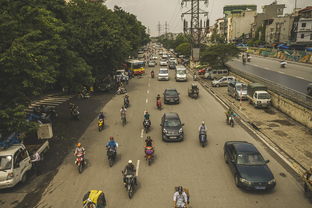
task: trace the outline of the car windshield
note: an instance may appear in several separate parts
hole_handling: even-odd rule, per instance
[[[237,85],[236,88],[238,91],[242,91],[240,90],[245,91],[247,90],[247,86],[245,85]]]
[[[165,96],[177,96],[177,91],[173,90],[167,90],[165,94],[167,95]]]
[[[186,74],[184,70],[177,70],[177,74],[179,75],[183,75]]]
[[[163,74],[168,74],[168,70],[164,69],[165,70],[160,70],[160,72],[158,73]]]
[[[12,163],[12,156],[8,155],[4,156],[0,156],[0,171],[3,171],[11,169],[13,161]]]
[[[176,119],[172,119],[168,120],[165,120],[164,126],[169,127],[179,127],[181,125],[180,120]]]
[[[270,99],[270,95],[267,93],[259,93],[258,95],[258,99]]]
[[[264,165],[265,163],[264,159],[263,158],[260,154],[254,153],[252,154],[248,153],[244,153],[242,154],[238,154],[237,157],[237,164],[240,165]]]

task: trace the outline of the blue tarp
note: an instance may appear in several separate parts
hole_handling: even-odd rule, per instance
[[[16,144],[20,144],[21,142],[19,138],[18,139],[18,134],[16,133],[12,133],[6,140],[2,141],[0,141],[0,148],[6,149],[10,147],[11,145]]]
[[[289,49],[289,47],[287,45],[283,44],[279,44],[278,46],[277,44],[277,48],[282,49]]]
[[[306,48],[306,51],[312,51],[312,48]]]

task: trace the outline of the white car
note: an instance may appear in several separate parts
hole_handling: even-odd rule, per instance
[[[158,75],[158,80],[167,80],[168,82],[169,78],[169,70],[166,68],[160,68]]]
[[[170,57],[169,62],[174,62],[177,66],[178,63],[176,59],[175,58],[171,58]]]
[[[167,60],[160,60],[160,66],[167,66],[168,62],[167,64]]]
[[[148,67],[155,67],[156,66],[156,62],[154,61],[149,61],[148,63]]]
[[[155,60],[159,59],[158,58],[157,56],[154,56],[150,59]]]
[[[221,78],[218,80],[213,80],[212,82],[212,86],[214,87],[227,86],[229,82],[236,80],[235,79],[235,77],[231,76],[225,76]]]

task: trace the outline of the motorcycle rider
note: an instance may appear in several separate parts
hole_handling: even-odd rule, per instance
[[[121,116],[121,118],[126,117],[126,111],[127,111],[125,107],[123,105],[120,110]]]
[[[81,143],[77,143],[76,148],[74,154],[77,158],[80,157],[84,157],[85,153],[85,151],[84,147],[82,147]],[[75,162],[76,164],[76,161]]]
[[[146,141],[145,139],[146,147],[152,147],[152,143],[153,141],[150,136],[147,136]]]
[[[109,138],[108,144],[107,142],[106,147],[111,149],[116,150],[118,146],[118,144],[114,139],[112,136]]]
[[[100,112],[98,116],[98,120],[104,120],[104,113],[102,112]]]
[[[145,121],[148,121],[149,125],[150,126],[151,126],[150,115],[148,112],[148,111],[145,110],[144,112],[144,116],[143,127],[145,123]]]
[[[158,102],[159,99],[160,101],[160,97],[161,98],[159,94],[158,94],[156,98]]]
[[[198,89],[197,85],[193,83],[192,84],[191,89],[191,93],[194,94]]]
[[[134,183],[136,184],[135,172],[136,172],[135,166],[133,165],[132,160],[129,160],[127,165],[125,167],[123,171],[123,177],[124,175],[123,180],[125,186],[126,184],[126,176],[128,175],[132,175],[134,178]]]
[[[234,116],[234,113],[231,107],[229,107],[228,112],[227,110],[226,114],[227,119],[228,121],[230,116]]]
[[[152,69],[151,73],[151,77],[154,78],[154,71]]]
[[[183,187],[181,186],[179,186],[173,196],[174,206],[174,207],[183,208],[185,207],[188,202],[188,198],[187,195],[183,189]]]
[[[202,121],[201,125],[199,127],[199,131],[202,131],[200,130],[206,131],[207,129],[207,128],[204,121]]]
[[[124,105],[127,106],[125,105],[129,106],[129,97],[127,93],[126,92],[124,99]]]

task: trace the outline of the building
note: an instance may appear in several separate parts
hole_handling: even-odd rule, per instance
[[[256,11],[247,9],[247,10],[236,13],[229,14],[227,20],[227,41],[230,42],[244,42],[251,37],[251,27],[254,21],[254,18],[256,14]]]
[[[277,4],[277,2],[275,1],[271,4],[262,6],[262,13],[258,13],[254,18],[254,22],[251,29],[252,29],[251,34],[252,34],[252,38],[255,38],[261,40],[265,40],[265,32],[266,26],[271,24],[272,23],[274,18],[276,18],[281,15],[283,15],[284,7],[285,9],[285,4]]]
[[[285,15],[285,16],[273,18],[273,19],[272,23],[266,26],[265,33],[265,41],[270,44],[277,43],[287,43],[290,41],[291,37],[291,33],[294,20],[294,16],[292,15]]]
[[[304,45],[308,45],[311,46],[312,44],[312,6],[310,6],[298,11],[298,19],[296,24],[293,25],[295,25],[296,35],[296,44]]]
[[[225,36],[224,35],[225,22],[224,18],[221,18],[217,19],[215,24],[214,27],[216,29],[216,33],[221,36]]]
[[[228,33],[229,29],[228,31],[228,25],[229,25],[227,21],[228,21],[228,16],[234,14],[239,14],[243,11],[249,10],[256,11],[257,11],[257,6],[255,5],[227,5],[223,7],[223,12],[225,16],[224,19],[224,36],[227,37],[228,37],[227,31]],[[231,26],[231,23],[230,24]]]

